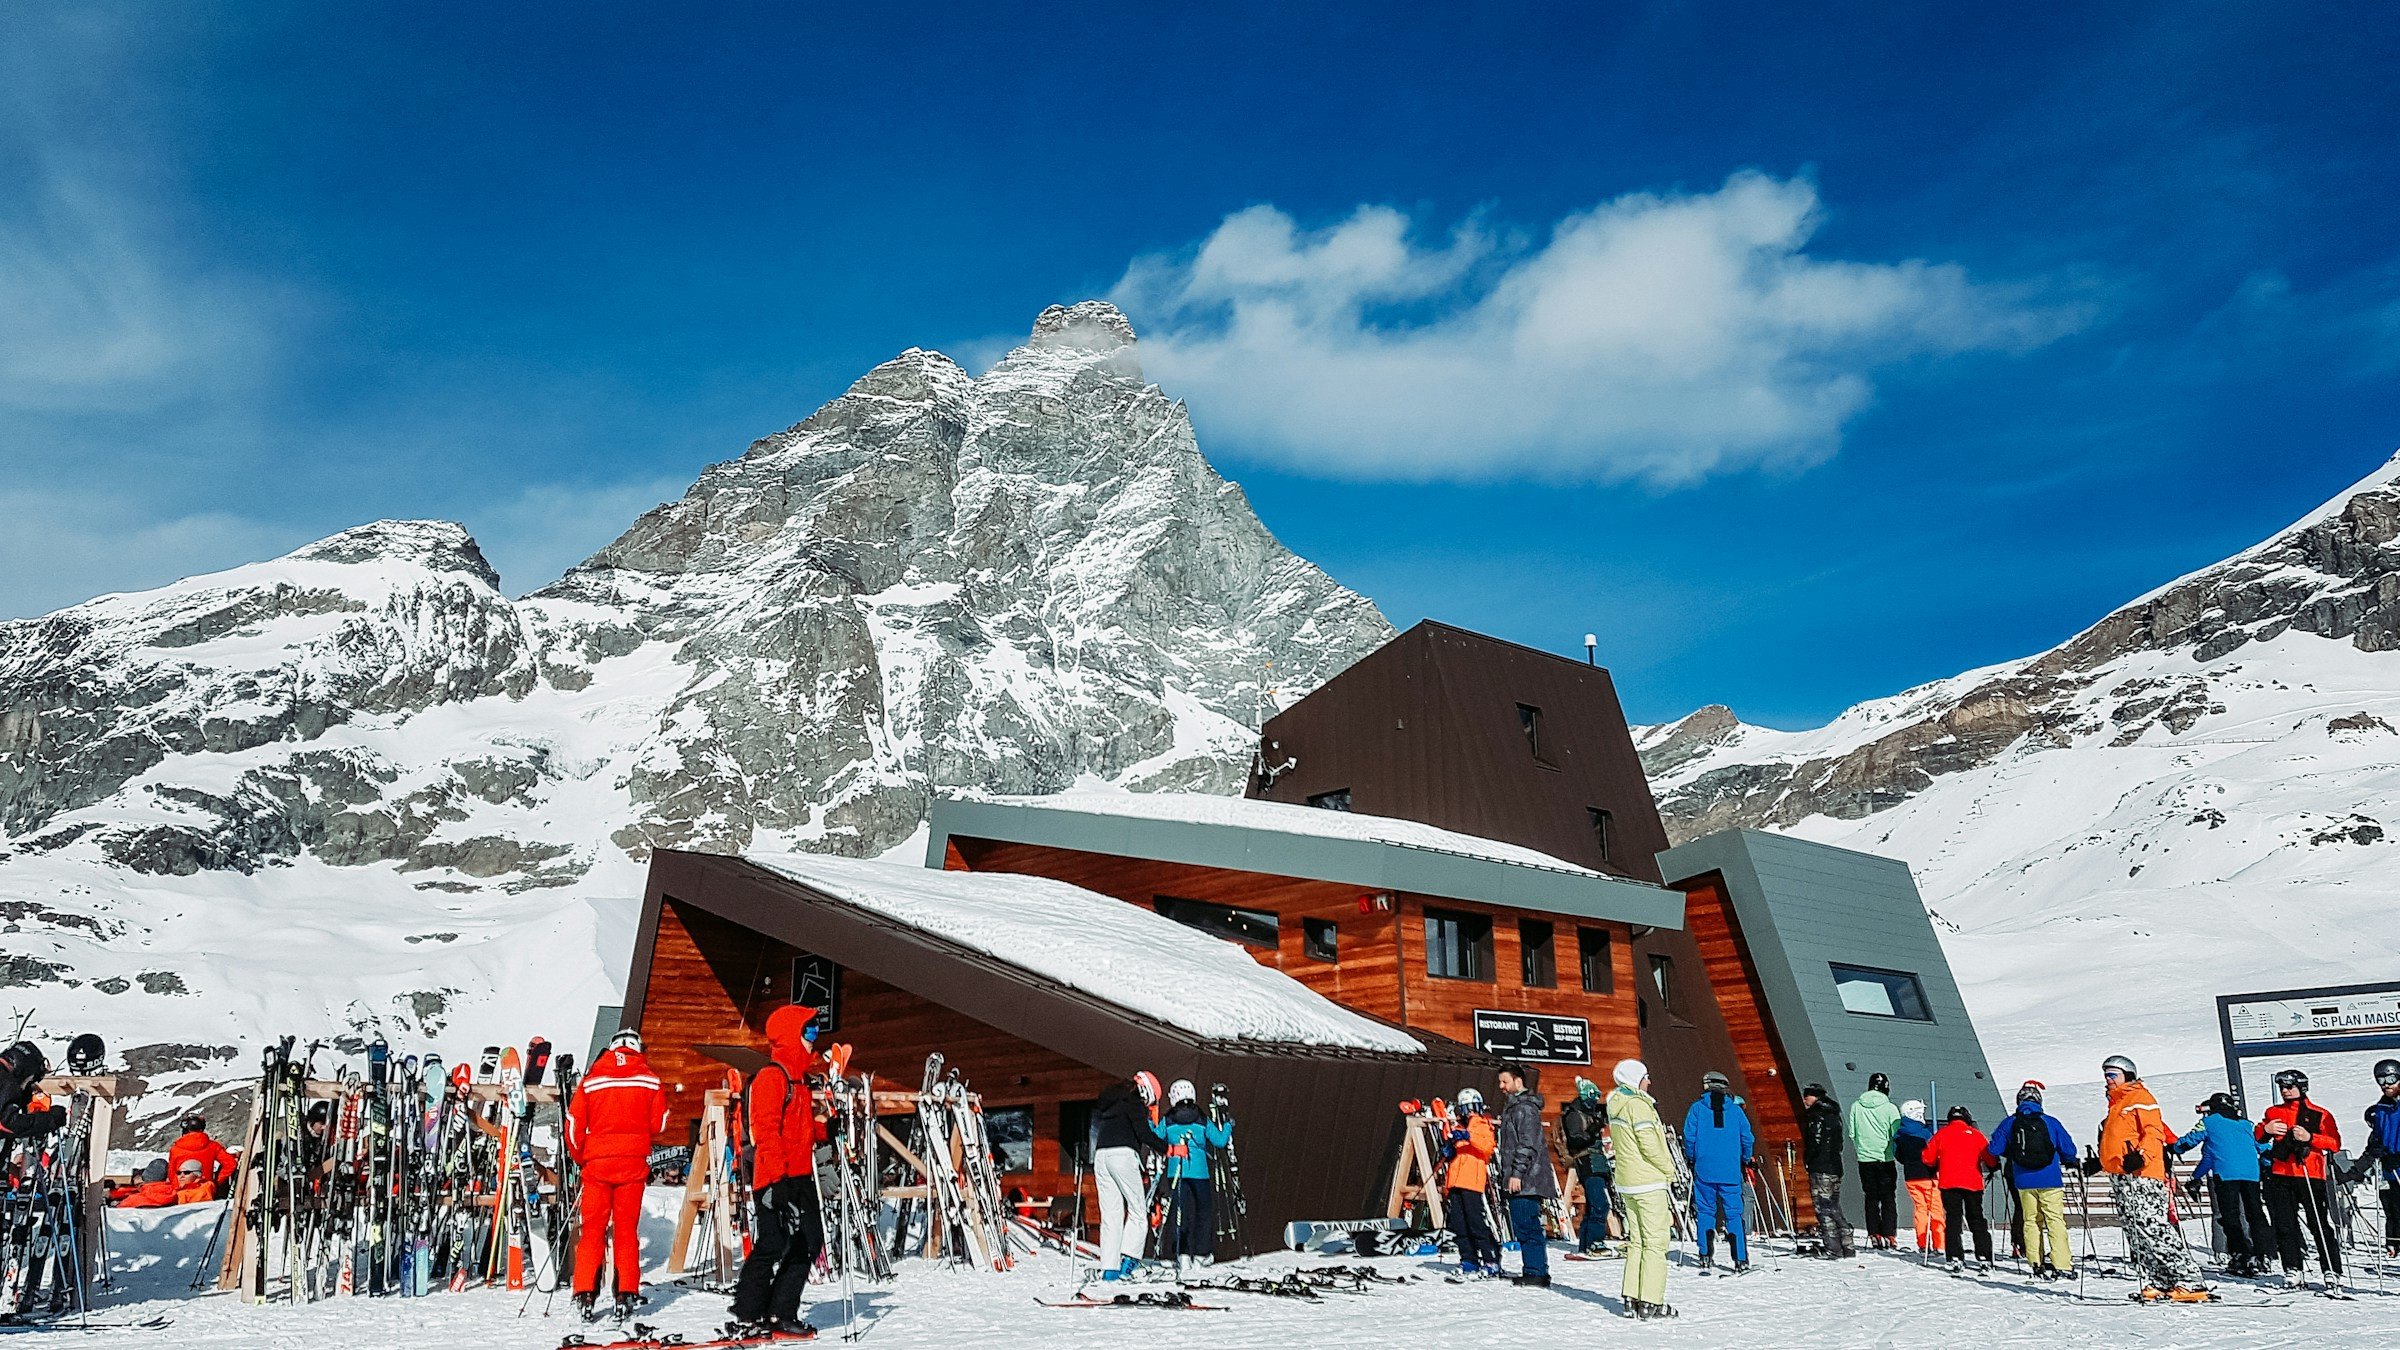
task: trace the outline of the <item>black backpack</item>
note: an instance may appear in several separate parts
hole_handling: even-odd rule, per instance
[[[1595,1111],[1578,1097],[1562,1109],[1560,1123],[1570,1153],[1579,1154],[1587,1152],[1599,1141],[1600,1129]]]
[[[2008,1162],[2021,1172],[2034,1172],[2049,1168],[2059,1155],[2044,1117],[2036,1113],[2014,1115],[2004,1153]]]

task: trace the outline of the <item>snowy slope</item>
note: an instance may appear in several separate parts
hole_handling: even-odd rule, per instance
[[[1815,731],[1785,732],[1747,726],[1719,707],[1637,733],[1671,831],[1678,840],[1735,824],[1763,827],[1901,858],[1911,863],[1998,1071],[2063,1081],[2094,1076],[2099,1056],[2123,1048],[2154,1069],[2202,1069],[2218,1061],[2213,996],[2259,989],[2394,978],[2400,904],[2400,651],[2400,458],[2257,547],[2153,590],[2052,651],[1862,704]]]
[[[595,1006],[613,1000],[651,847],[879,854],[912,838],[935,791],[1053,792],[1079,783],[1232,791],[1243,779],[1260,714],[1320,682],[1390,636],[1375,607],[1283,548],[1201,456],[1182,407],[1142,380],[1132,330],[1111,307],[1091,302],[1044,312],[1027,342],[978,379],[938,354],[914,349],[877,368],[808,419],[718,466],[554,585],[512,601],[469,536],[446,522],[377,522],[278,559],[0,627],[0,1011],[31,1009],[37,1035],[100,1029],[144,1072],[171,1082],[248,1074],[230,1047],[281,1032],[354,1038],[378,1029],[406,1048],[584,1037]]]

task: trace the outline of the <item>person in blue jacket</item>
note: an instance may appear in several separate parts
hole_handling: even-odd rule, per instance
[[[1703,1077],[1704,1094],[1691,1106],[1683,1122],[1682,1147],[1694,1176],[1694,1210],[1702,1274],[1713,1270],[1713,1238],[1720,1221],[1730,1240],[1734,1274],[1748,1272],[1743,1185],[1745,1168],[1755,1149],[1755,1135],[1739,1098],[1732,1096],[1727,1075],[1713,1070]]]
[[[2381,1206],[2384,1212],[2387,1256],[2400,1257],[2400,1060],[2386,1059],[2376,1063],[2372,1072],[2379,1091],[2378,1099],[2366,1109],[2367,1142],[2358,1162],[2356,1175],[2363,1179],[2368,1168],[2376,1168]]]
[[[1194,1085],[1188,1080],[1177,1080],[1168,1088],[1168,1111],[1151,1128],[1165,1144],[1165,1182],[1172,1188],[1168,1203],[1167,1248],[1176,1259],[1178,1278],[1192,1278],[1213,1261],[1215,1227],[1209,1150],[1231,1147],[1233,1120],[1212,1121],[1198,1105]]]
[[[2009,1182],[2018,1199],[2018,1241],[2024,1257],[2038,1279],[2065,1278],[2073,1274],[2073,1250],[2065,1220],[2063,1193],[2064,1167],[2076,1160],[2077,1148],[2062,1124],[2043,1109],[2043,1084],[2030,1079],[2018,1090],[2016,1111],[1990,1134],[1986,1152],[1993,1161],[2007,1165]]]
[[[2218,1092],[2199,1105],[2200,1121],[2167,1148],[2177,1158],[2198,1147],[2202,1158],[2190,1185],[2194,1190],[2204,1176],[2209,1182],[2220,1227],[2226,1238],[2229,1275],[2246,1278],[2264,1274],[2276,1251],[2261,1195],[2260,1147],[2252,1123],[2244,1119],[2231,1093]]]

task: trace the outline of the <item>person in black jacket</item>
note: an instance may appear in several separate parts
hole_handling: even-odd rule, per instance
[[[48,1063],[39,1048],[31,1041],[21,1041],[0,1053],[0,1140],[44,1136],[64,1126],[68,1114],[64,1108],[46,1105],[46,1099],[39,1099],[39,1085],[48,1073]],[[37,1098],[45,1103],[36,1106]]]
[[[1157,1079],[1146,1071],[1133,1080],[1115,1083],[1104,1089],[1094,1103],[1092,1122],[1093,1166],[1101,1213],[1098,1262],[1102,1280],[1113,1281],[1131,1273],[1142,1258],[1148,1235],[1148,1197],[1141,1157],[1163,1147],[1152,1127],[1152,1113],[1158,1098]]]
[[[1800,1121],[1804,1160],[1824,1254],[1827,1259],[1844,1259],[1854,1254],[1848,1225],[1841,1211],[1841,1186],[1845,1167],[1844,1134],[1839,1105],[1822,1085],[1812,1083],[1803,1088],[1803,1109]]]

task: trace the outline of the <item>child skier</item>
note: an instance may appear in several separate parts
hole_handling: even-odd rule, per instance
[[[1167,1089],[1168,1111],[1153,1130],[1166,1147],[1165,1182],[1170,1187],[1168,1247],[1176,1258],[1179,1280],[1195,1279],[1214,1258],[1214,1200],[1208,1150],[1230,1148],[1234,1124],[1230,1116],[1213,1123],[1198,1104],[1192,1082],[1178,1079]]]
[[[1894,1148],[1910,1200],[1917,1249],[1922,1253],[1945,1248],[1946,1228],[1936,1171],[1923,1155],[1935,1134],[1927,1119],[1926,1103],[1912,1099],[1901,1106],[1902,1118],[1895,1135]]]
[[[1446,1215],[1459,1252],[1461,1275],[1470,1278],[1497,1278],[1501,1273],[1501,1247],[1491,1227],[1488,1194],[1490,1164],[1496,1145],[1496,1132],[1480,1092],[1471,1086],[1459,1090],[1454,1105],[1457,1115],[1448,1137],[1449,1160],[1444,1176]]]

